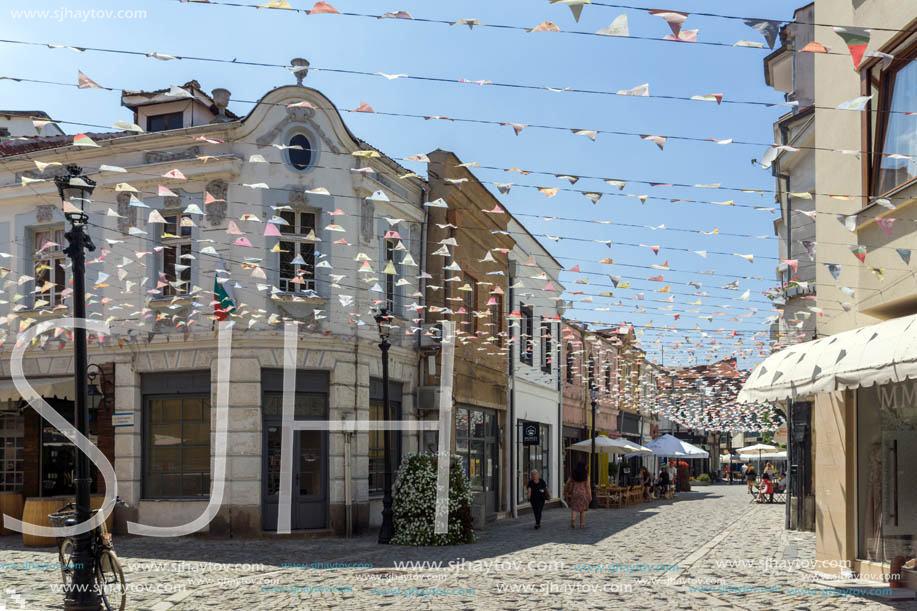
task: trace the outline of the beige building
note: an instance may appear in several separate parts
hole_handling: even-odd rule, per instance
[[[894,0],[874,0],[866,2],[815,2],[814,23],[871,29],[867,55],[856,69],[843,39],[828,25],[815,26],[814,40],[830,48],[831,53],[814,55],[815,109],[815,174],[817,319],[817,341],[790,347],[769,357],[750,377],[741,398],[811,400],[813,404],[816,553],[823,571],[842,572],[846,567],[865,577],[896,572],[913,587],[917,573],[897,570],[902,559],[917,556],[917,491],[912,470],[917,461],[917,397],[911,380],[917,349],[917,286],[909,258],[917,233],[917,136],[911,112],[917,111],[917,34],[917,6]],[[870,95],[864,112],[834,109],[840,104]]]

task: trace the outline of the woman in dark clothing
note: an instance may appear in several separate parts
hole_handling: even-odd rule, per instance
[[[531,505],[535,519],[535,529],[539,529],[544,505],[547,500],[550,500],[550,493],[545,481],[540,479],[539,471],[533,469],[530,473],[530,479],[528,483],[528,499]]]

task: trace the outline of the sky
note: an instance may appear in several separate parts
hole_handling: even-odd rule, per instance
[[[774,190],[771,172],[753,164],[773,140],[772,124],[787,107],[672,100],[458,83],[459,79],[614,92],[649,83],[649,94],[685,97],[722,92],[723,99],[781,103],[784,95],[764,85],[763,59],[771,50],[660,41],[671,30],[664,20],[637,8],[711,12],[789,21],[802,0],[735,4],[680,0],[630,9],[586,4],[578,24],[567,6],[535,0],[382,3],[378,0],[334,0],[329,3],[342,13],[410,12],[414,21],[339,15],[308,15],[286,11],[162,0],[77,2],[32,0],[4,3],[0,11],[0,39],[287,65],[293,57],[305,57],[313,67],[303,84],[320,90],[341,109],[353,109],[367,101],[376,111],[530,124],[517,137],[511,127],[344,112],[343,119],[356,135],[395,159],[439,149],[451,150],[466,163],[549,172],[525,176],[481,167],[473,170],[480,180],[563,189],[550,199],[535,189],[516,187],[498,198],[550,251],[566,269],[576,265],[592,275],[564,272],[560,278],[575,306],[566,317],[609,324],[634,323],[650,358],[666,365],[691,365],[731,355],[736,346],[709,332],[719,329],[737,330],[750,346],[750,333],[766,330],[765,318],[775,313],[762,291],[776,284],[777,246],[772,213],[742,206],[777,207],[772,193],[758,194],[700,188],[655,186],[630,182],[621,192],[596,178]],[[274,87],[296,82],[288,70],[181,59],[168,62],[146,57],[0,43],[0,76],[75,83],[78,69],[104,87],[149,91],[196,79],[207,92],[220,86],[233,92],[229,109],[244,116],[253,106],[236,100],[257,100]],[[57,120],[102,125],[133,118],[120,104],[120,92],[0,80],[0,110],[43,110]],[[476,18],[483,23],[531,28],[548,20],[564,31],[596,32],[622,14],[627,14],[630,34],[652,40],[444,25],[419,21]],[[732,44],[740,40],[763,42],[762,36],[738,20],[690,15],[682,29],[699,29],[698,40]],[[728,144],[668,139],[663,150],[636,135],[598,134],[595,142],[568,129],[600,130],[747,141],[761,145]],[[326,72],[321,68],[433,77],[448,82]],[[146,11],[142,18],[100,18],[75,11]],[[668,199],[735,200],[736,207],[691,203],[670,203]],[[13,16],[19,9],[53,11],[48,18]],[[619,275],[634,288],[616,290],[607,275]],[[576,190],[608,192],[594,204]],[[757,351],[739,360],[745,368],[762,359]],[[689,281],[700,282],[709,296],[695,297]],[[61,124],[67,133],[106,130]],[[717,312],[711,323],[685,311],[696,307],[707,316]],[[295,9],[311,9],[314,1],[288,0]],[[575,185],[551,174],[583,176]],[[738,279],[738,291],[718,288]],[[756,255],[753,264],[731,253]],[[649,268],[667,262],[674,272]],[[646,203],[623,194],[651,196]],[[654,292],[668,283],[672,294]],[[679,332],[659,330],[674,323]],[[690,251],[709,250],[706,259]],[[663,273],[664,283],[647,281]],[[749,301],[737,299],[748,288]],[[597,263],[609,256],[615,265]],[[574,219],[545,221],[544,216]],[[403,163],[420,172],[423,165]],[[535,124],[566,129],[537,129]],[[758,312],[737,322],[754,307]],[[577,302],[593,294],[593,303]],[[612,290],[612,298],[597,295]]]

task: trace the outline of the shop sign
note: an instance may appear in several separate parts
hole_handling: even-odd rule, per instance
[[[134,416],[133,412],[127,412],[119,413],[115,412],[112,416],[112,427],[130,427],[134,425]]]
[[[537,446],[540,445],[540,439],[539,435],[540,431],[540,427],[538,423],[534,422],[523,421],[522,429],[523,431],[523,445],[529,446],[533,445]]]

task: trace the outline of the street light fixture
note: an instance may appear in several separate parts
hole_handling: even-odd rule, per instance
[[[393,445],[391,437],[391,431],[387,426],[383,432],[384,460],[384,489],[382,519],[383,519],[378,538],[379,544],[388,544],[394,534],[392,499],[392,468],[391,449]],[[383,404],[383,417],[386,423],[390,423],[392,419],[389,396],[389,370],[388,353],[391,345],[388,341],[391,329],[390,322],[391,317],[386,308],[379,308],[374,317],[377,323],[381,342],[379,346],[382,352]]]
[[[598,464],[596,453],[596,419],[597,411],[598,391],[595,385],[594,381],[590,381],[592,385],[590,391],[592,414],[592,432],[591,463],[590,470],[591,476],[590,480],[591,488],[591,495],[590,508],[598,507],[595,496],[596,480]]]
[[[71,224],[71,230],[65,234],[69,244],[64,252],[72,260],[73,306],[73,319],[85,321],[85,250],[94,251],[95,247],[84,228],[88,222],[86,207],[96,183],[82,174],[82,168],[69,164],[66,168],[68,174],[54,177],[61,199],[65,217]],[[91,531],[74,536],[74,551],[71,558],[74,565],[72,587],[66,590],[64,608],[68,610],[101,610],[99,594],[94,587],[95,568],[91,548]],[[75,418],[77,431],[84,436],[88,434],[87,343],[85,328],[77,327],[73,329],[74,355]],[[74,483],[75,489],[76,521],[81,524],[91,518],[90,495],[91,476],[88,456],[77,447]]]

